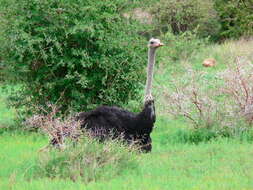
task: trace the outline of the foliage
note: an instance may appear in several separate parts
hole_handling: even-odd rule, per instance
[[[4,81],[5,76],[3,71],[4,65],[2,59],[3,52],[1,51],[2,49],[0,48],[0,84],[3,80]],[[1,44],[4,43],[3,33],[4,29],[2,24],[0,24],[0,40]],[[4,22],[3,21],[3,19],[0,13],[0,23]],[[0,7],[1,7],[3,2],[1,0],[0,3]]]
[[[18,123],[14,122],[16,116],[16,112],[14,108],[7,107],[6,102],[7,98],[9,94],[8,93],[12,88],[16,88],[10,85],[6,85],[6,83],[4,87],[0,83],[0,133],[8,128],[9,129],[15,127],[16,129],[17,124]]]
[[[164,0],[160,0],[150,7],[150,12],[152,12],[156,21],[156,28],[163,32],[168,30],[174,32],[172,33],[177,34],[181,32],[197,30],[199,37],[205,37],[210,36],[212,40],[222,40],[228,38],[238,38],[241,36],[253,36],[253,16],[252,12],[253,4],[252,0],[247,1],[229,0],[231,1],[223,0]]]
[[[168,47],[167,49],[166,47],[166,51],[169,51],[169,54],[167,56],[173,61],[186,60],[191,55],[199,50],[199,49],[204,48],[208,41],[208,38],[203,39],[199,39],[197,36],[196,32],[195,32],[185,31],[187,32],[183,32],[177,35],[172,34],[171,32],[167,32],[163,37],[165,42]]]
[[[75,110],[79,110],[90,109],[99,104],[121,104],[125,103],[130,99],[134,99],[138,97],[138,90],[142,85],[144,73],[143,68],[146,62],[144,47],[146,47],[142,41],[135,32],[139,25],[133,21],[126,21],[120,14],[127,1],[123,0],[94,1],[92,0],[83,1],[75,0],[70,1],[64,0],[57,1],[43,0],[24,0],[18,1],[15,0],[7,2],[1,13],[5,22],[1,22],[1,28],[4,28],[3,34],[5,43],[0,47],[3,57],[2,63],[6,66],[9,74],[19,82],[23,83],[23,88],[14,96],[13,100],[17,101],[16,106],[37,104],[38,105],[44,105],[48,102],[54,103],[58,100],[62,107],[60,108],[64,111],[71,107]],[[33,111],[31,105],[28,111]]]
[[[219,37],[220,39],[229,38],[238,38],[241,36],[252,36],[253,34],[253,15],[252,11],[253,7],[253,1],[251,0],[246,1],[244,0],[229,0],[231,1],[223,0],[214,0],[215,4],[215,9],[216,9],[219,16],[219,22],[221,26]]]
[[[157,23],[157,28],[160,28],[163,32],[169,30],[176,34],[187,31],[197,31],[199,37],[215,36],[219,30],[219,25],[216,12],[213,7],[213,0],[178,0],[161,0],[155,4],[156,5],[151,7],[151,12],[153,13]]]
[[[110,179],[122,173],[125,168],[137,168],[137,155],[133,150],[127,149],[124,145],[117,141],[107,141],[102,144],[93,140],[89,138],[82,138],[75,146],[71,146],[71,144],[67,144],[67,148],[61,151],[57,150],[45,151],[40,154],[40,158],[37,166],[33,168],[34,172],[32,177],[38,177],[61,178],[70,179],[74,181],[81,180],[86,183],[93,181],[96,181],[100,179]]]

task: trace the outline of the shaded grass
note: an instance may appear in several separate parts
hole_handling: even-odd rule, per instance
[[[0,85],[0,129],[3,128],[7,128],[7,127],[15,124],[14,120],[16,115],[16,112],[14,108],[10,108],[6,106],[6,100],[10,90],[11,90],[12,86],[5,86],[5,88],[2,88],[4,87]]]

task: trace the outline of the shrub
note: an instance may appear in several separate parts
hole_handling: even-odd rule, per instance
[[[237,57],[233,65],[230,65],[230,69],[229,67],[222,75],[225,81],[225,85],[222,89],[223,93],[229,95],[232,99],[233,103],[235,104],[234,111],[234,115],[238,115],[243,118],[248,122],[248,124],[252,126],[253,122],[253,85],[252,87],[253,81],[253,76],[252,74],[253,70],[253,66],[251,62],[243,57]]]
[[[27,173],[28,178],[38,177],[61,178],[67,178],[74,181],[81,180],[86,183],[100,179],[109,179],[121,174],[126,169],[132,169],[137,167],[137,152],[138,148],[133,145],[127,145],[123,143],[123,139],[119,138],[113,140],[109,138],[103,143],[96,140],[95,141],[94,134],[80,129],[81,123],[75,120],[75,118],[70,116],[63,119],[57,117],[58,109],[56,105],[48,105],[49,109],[43,110],[44,114],[34,116],[27,119],[25,123],[27,127],[35,127],[40,131],[50,138],[50,144],[47,145],[39,150],[39,159],[35,166],[31,167]]]
[[[214,90],[218,86],[209,86],[208,79],[206,73],[202,72],[202,73],[194,71],[190,69],[187,70],[187,74],[182,77],[181,80],[175,79],[170,84],[173,92],[169,93],[166,93],[166,96],[170,109],[167,111],[171,114],[175,116],[182,116],[188,120],[192,123],[195,129],[202,128],[212,128],[220,124],[223,119],[222,109],[221,108],[223,104],[214,98],[219,94]]]
[[[36,114],[32,116],[27,118],[25,122],[23,122],[25,129],[31,130],[40,131],[46,134],[50,138],[50,142],[48,146],[46,147],[53,145],[56,147],[60,148],[64,148],[66,140],[74,141],[73,142],[73,143],[77,142],[80,136],[82,135],[81,124],[80,122],[76,120],[74,115],[70,115],[66,116],[63,118],[59,117],[59,108],[57,105],[47,104],[47,108],[38,108],[38,110],[41,109],[42,114]]]
[[[107,141],[102,144],[94,140],[87,138],[83,138],[79,143],[74,146],[68,145],[65,149],[60,151],[55,149],[48,151],[44,151],[40,152],[39,160],[35,166],[31,168],[26,177],[31,178],[44,177],[55,178],[70,179],[74,181],[80,180],[86,183],[99,180],[106,180],[111,179],[118,175],[122,174],[126,169],[136,169],[138,166],[138,161],[136,152],[126,147],[121,143],[117,141]]]
[[[144,73],[143,67],[146,63],[146,58],[144,52],[145,45],[135,32],[138,25],[133,21],[126,21],[120,14],[127,2],[126,0],[116,0],[102,1],[84,0],[86,1],[73,0],[69,1],[65,0],[56,1],[44,0],[23,0],[19,1],[13,0],[8,3],[2,10],[1,14],[4,18],[1,28],[4,28],[4,39],[6,43],[0,48],[3,53],[3,59],[2,63],[7,67],[8,73],[18,81],[23,84],[23,88],[12,98],[17,102],[16,106],[27,105],[30,111],[33,109],[31,104],[44,105],[48,102],[55,103],[58,99],[61,106],[61,110],[65,111],[70,107],[76,110],[90,109],[99,104],[121,104],[125,103],[130,99],[134,99],[138,97],[138,89],[141,89]]]
[[[213,0],[207,0],[203,1],[201,0],[161,0],[153,6],[152,6],[151,10],[156,20],[157,24],[157,28],[159,28],[163,31],[167,31],[167,30],[171,31],[175,34],[182,32],[189,31],[193,31],[197,30],[199,36],[204,37],[211,36],[215,36],[219,30],[219,25],[216,12],[213,7]]]
[[[216,9],[219,16],[219,22],[221,26],[219,37],[220,39],[229,38],[238,38],[241,36],[252,36],[253,34],[253,26],[252,1],[247,1],[229,0],[231,1],[223,0],[214,0],[215,4],[215,9]]]
[[[196,131],[206,129],[213,133],[212,134],[220,136],[238,136],[252,128],[253,112],[252,84],[252,65],[247,62],[242,58],[238,58],[233,67],[231,64],[230,68],[211,77],[205,72],[196,72],[192,70],[188,70],[186,76],[180,76],[182,79],[174,79],[169,86],[171,86],[170,93],[165,92],[166,97],[169,109],[166,110],[171,114],[177,117],[182,117],[191,122],[192,126]]]

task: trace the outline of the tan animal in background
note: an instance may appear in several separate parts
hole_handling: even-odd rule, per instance
[[[212,67],[216,65],[216,60],[212,58],[208,58],[204,60],[202,64],[204,67]]]

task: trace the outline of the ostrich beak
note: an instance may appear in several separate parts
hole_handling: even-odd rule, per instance
[[[155,45],[155,47],[160,47],[165,45],[162,43],[158,43],[160,44]]]

